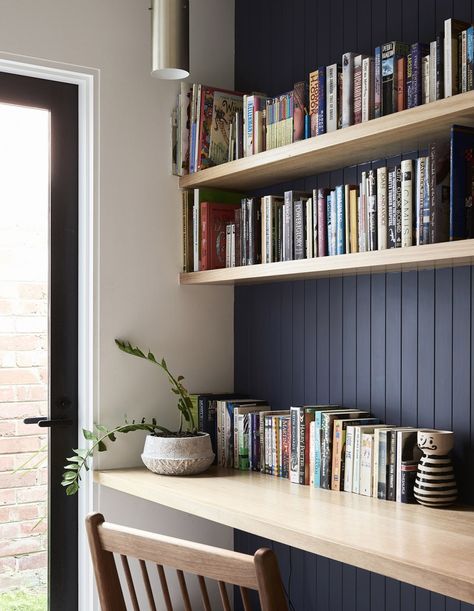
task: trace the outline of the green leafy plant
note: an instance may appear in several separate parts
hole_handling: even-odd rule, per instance
[[[96,450],[100,452],[107,451],[107,442],[116,442],[116,434],[124,434],[135,431],[146,431],[150,434],[173,437],[192,436],[197,435],[196,425],[193,415],[193,406],[188,392],[183,383],[184,377],[180,375],[176,377],[170,372],[164,358],[158,361],[150,350],[146,354],[140,348],[132,346],[129,341],[116,339],[115,343],[119,349],[127,354],[149,361],[159,367],[166,375],[171,385],[171,391],[178,397],[177,406],[179,413],[179,427],[178,431],[172,431],[158,424],[155,418],[148,422],[144,420],[128,422],[126,418],[124,423],[111,429],[101,424],[95,424],[92,431],[83,428],[83,437],[92,444],[86,449],[79,448],[73,450],[73,456],[67,458],[62,483],[66,490],[66,495],[74,495],[78,491],[83,470],[89,470],[91,460]],[[183,429],[186,422],[185,431]]]

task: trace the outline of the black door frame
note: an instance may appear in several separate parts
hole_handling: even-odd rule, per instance
[[[50,318],[55,324],[49,328],[49,417],[53,420],[60,419],[72,420],[72,425],[51,428],[49,451],[49,507],[48,511],[49,611],[76,611],[78,607],[78,509],[77,496],[67,497],[61,484],[64,460],[77,445],[78,433],[78,168],[79,161],[78,138],[78,85],[8,73],[0,73],[0,102],[45,109],[50,112],[51,129],[50,236],[49,300]]]

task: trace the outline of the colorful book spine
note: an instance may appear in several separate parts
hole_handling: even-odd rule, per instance
[[[354,123],[354,59],[357,54],[349,51],[342,56],[342,127],[348,127]]]
[[[439,34],[436,38],[436,100],[443,99],[444,97],[444,39],[443,34]]]
[[[426,161],[426,157],[422,156],[416,160],[416,169],[415,176],[416,180],[415,197],[415,237],[416,245],[423,245],[423,217],[424,197],[425,181]]]
[[[367,231],[368,237],[368,250],[371,251],[377,250],[377,202],[376,179],[376,173],[374,170],[370,170],[367,174],[367,203],[368,225]]]
[[[345,254],[345,216],[344,193],[344,185],[338,185],[335,190],[336,210],[336,254]]]
[[[327,132],[338,130],[338,108],[340,108],[340,99],[338,95],[338,84],[339,76],[341,73],[341,67],[338,63],[327,66],[326,71],[326,128]]]
[[[250,454],[250,467],[252,471],[260,471],[260,414],[257,412],[252,412],[250,415],[250,428],[249,426],[250,433],[249,446],[251,447]]]
[[[383,166],[377,169],[377,242],[378,250],[383,250],[387,248],[387,215],[388,211],[387,200],[388,193],[387,186],[387,166]]]
[[[362,123],[362,63],[366,56],[360,55],[355,55],[353,63],[353,120],[354,124]]]
[[[317,135],[320,135],[326,133],[326,125],[327,121],[326,112],[327,101],[326,90],[326,67],[320,67],[318,70],[318,77],[319,85],[318,89],[319,93],[318,102]]]
[[[401,246],[405,247],[413,245],[413,236],[412,232],[413,228],[413,163],[411,159],[407,159],[401,161],[401,242]]]
[[[430,55],[425,55],[422,59],[422,104],[427,104],[431,100],[429,99],[430,93]]]
[[[290,452],[290,419],[287,415],[280,418],[281,442],[281,477],[285,478],[289,478]]]
[[[396,229],[396,246],[397,248],[401,247],[402,237],[402,203],[401,180],[401,168],[399,164],[396,168],[395,179],[395,207]]]
[[[327,205],[326,201],[328,193],[326,189],[320,188],[313,192],[313,196],[317,204],[317,224],[319,229],[318,234],[318,248],[317,250],[318,256],[326,256],[328,253],[327,226],[328,222],[327,213]]]
[[[375,48],[374,67],[374,117],[379,118],[382,114],[382,101],[381,97],[382,89],[381,51],[381,47],[379,46]]]
[[[298,405],[294,407],[290,407],[290,457],[289,478],[291,483],[300,483],[300,441],[301,439],[300,430],[301,420],[304,425],[304,409]],[[304,471],[303,473],[303,483],[304,481]]]
[[[304,203],[301,199],[294,203],[294,260],[305,259],[305,226]]]
[[[350,252],[353,253],[358,252],[358,223],[357,188],[351,188],[349,192],[349,207],[350,229]]]
[[[360,464],[360,478],[359,493],[364,496],[372,496],[373,463],[374,457],[373,447],[374,439],[374,433],[363,433],[361,437]]]
[[[319,74],[317,69],[309,74],[309,106],[310,124],[311,136],[313,137],[317,135],[318,125],[318,116],[319,94]]]
[[[405,55],[397,59],[397,99],[396,108],[397,112],[407,109],[406,100],[406,71],[407,59]]]

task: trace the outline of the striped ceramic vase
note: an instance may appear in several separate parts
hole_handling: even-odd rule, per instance
[[[451,459],[449,453],[453,446],[453,431],[418,431],[418,445],[423,453],[418,465],[417,474],[414,490],[414,495],[419,504],[431,507],[445,507],[454,503],[457,498],[457,487]]]

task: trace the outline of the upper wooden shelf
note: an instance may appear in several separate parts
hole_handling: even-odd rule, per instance
[[[180,188],[211,187],[246,191],[323,172],[422,148],[440,136],[448,137],[450,127],[453,123],[474,126],[474,91],[471,91],[346,128],[281,147],[181,177],[179,181]]]
[[[286,480],[255,473],[213,468],[205,474],[191,477],[176,477],[158,476],[144,469],[127,469],[95,472],[95,481],[104,486],[235,528],[431,590],[470,603],[474,603],[474,511],[467,508],[443,510],[383,501],[352,494],[328,491],[305,486],[295,485]]]
[[[181,285],[245,284],[307,279],[321,277],[349,275],[367,273],[413,270],[436,267],[447,267],[473,264],[474,260],[474,239],[378,251],[312,258],[303,260],[246,266],[180,274]]]

